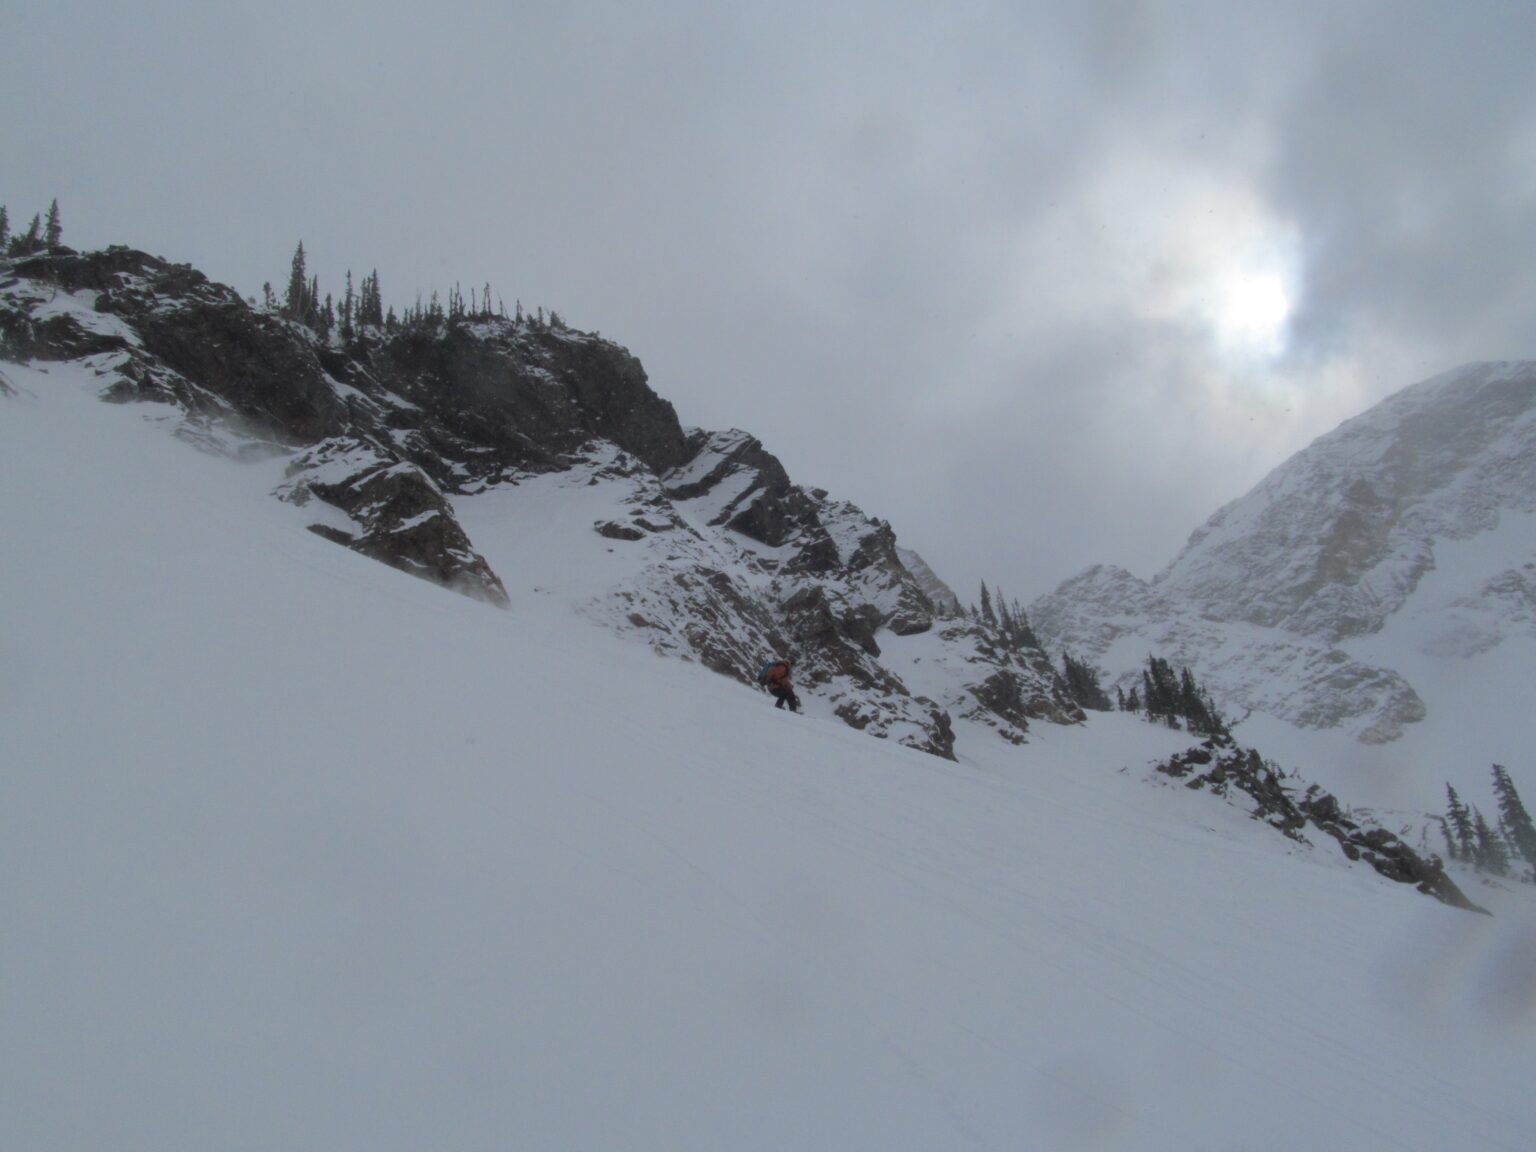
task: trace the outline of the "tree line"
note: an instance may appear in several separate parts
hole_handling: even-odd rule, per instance
[[[263,285],[262,307],[314,331],[322,340],[329,341],[334,333],[344,344],[374,332],[390,335],[405,331],[435,329],[443,325],[475,320],[502,319],[535,330],[570,331],[560,314],[540,308],[526,314],[520,301],[515,302],[514,312],[509,316],[503,300],[494,294],[489,281],[481,289],[471,288],[467,298],[460,284],[450,290],[445,304],[435,290],[425,302],[418,292],[414,305],[397,314],[393,307],[385,307],[377,269],[371,271],[355,284],[351,269],[346,272],[344,292],[338,301],[328,292],[322,297],[318,277],[308,272],[306,251],[301,239],[293,255],[286,287],[280,299],[269,281]]]
[[[1149,720],[1203,735],[1230,735],[1225,722],[1205,689],[1199,685],[1186,666],[1176,674],[1167,659],[1149,655],[1140,688],[1133,686],[1129,695],[1117,687],[1114,701],[1102,686],[1100,670],[1067,649],[1061,652],[1060,678],[1068,696],[1083,709],[1094,711],[1121,710],[1143,714]],[[1042,648],[1023,608],[999,592],[995,597],[984,581],[980,582],[980,601],[962,609],[962,614],[994,633],[1010,651],[1038,650]]]
[[[1016,600],[1011,601],[999,591],[995,599],[983,579],[980,585],[979,605],[962,606],[962,613],[975,622],[995,630],[1008,648],[1015,650],[1037,649],[1041,647],[1024,610]]]
[[[11,257],[19,257],[31,255],[62,245],[62,226],[59,205],[56,197],[52,202],[45,218],[42,213],[35,214],[25,231],[12,233],[7,206],[0,205],[0,252]]]
[[[1206,736],[1230,737],[1230,730],[1206,688],[1198,682],[1186,665],[1177,672],[1167,659],[1149,654],[1138,685],[1133,684],[1129,692],[1117,687],[1114,707],[1119,710],[1143,715],[1148,721]],[[1070,661],[1070,656],[1064,652],[1064,660]]]
[[[1506,768],[1495,763],[1492,767],[1493,784],[1499,815],[1497,826],[1490,823],[1477,806],[1467,807],[1451,784],[1446,785],[1448,808],[1445,816],[1438,818],[1450,858],[1494,876],[1515,878],[1536,884],[1536,828]]]

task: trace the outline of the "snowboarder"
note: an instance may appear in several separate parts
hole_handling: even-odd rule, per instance
[[[791,711],[798,712],[800,708],[800,702],[790,681],[791,663],[788,659],[778,659],[765,664],[759,675],[759,683],[765,686],[776,699],[776,709],[781,709],[788,705]]]

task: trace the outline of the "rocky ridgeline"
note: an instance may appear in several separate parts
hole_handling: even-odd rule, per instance
[[[1279,773],[1254,749],[1241,747],[1228,736],[1215,736],[1155,766],[1158,773],[1183,781],[1187,787],[1235,801],[1240,793],[1255,805],[1250,814],[1290,838],[1308,845],[1307,829],[1335,840],[1349,860],[1367,863],[1383,876],[1401,883],[1413,884],[1419,891],[1457,908],[1482,912],[1446,874],[1440,859],[1421,856],[1391,831],[1346,811],[1335,797],[1312,784],[1299,798],[1294,796]]]
[[[925,565],[921,581],[902,559],[892,527],[825,493],[793,484],[778,460],[746,433],[685,431],[632,354],[608,341],[558,325],[488,316],[460,316],[393,329],[363,328],[345,345],[253,304],[188,267],[118,247],[85,254],[62,248],[0,263],[0,359],[84,361],[100,375],[105,400],[167,403],[180,413],[178,434],[206,449],[238,457],[284,455],[288,477],[274,494],[311,514],[312,531],[372,558],[492,603],[508,604],[507,589],[460,524],[453,501],[554,472],[613,487],[626,516],[592,525],[616,547],[641,549],[641,566],[585,608],[589,614],[666,652],[750,683],[766,653],[794,653],[798,680],[852,726],[944,757],[953,757],[952,713],[982,720],[1010,740],[1022,741],[1032,720],[1071,723],[1083,718],[1043,653],[1009,642],[994,629],[960,618]],[[933,633],[940,662],[957,670],[924,695],[881,662],[881,637]]]

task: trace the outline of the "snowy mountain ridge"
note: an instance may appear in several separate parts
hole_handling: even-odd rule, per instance
[[[1148,649],[1190,665],[1232,714],[1264,713],[1300,728],[1342,730],[1365,744],[1392,743],[1427,716],[1422,676],[1411,671],[1421,654],[1462,661],[1536,635],[1536,532],[1536,363],[1473,364],[1409,387],[1319,439],[1209,519],[1168,567],[1148,582],[1112,566],[1088,569],[1030,607],[1043,642],[1083,652],[1128,687]],[[1425,579],[1437,569],[1457,571],[1454,589]]]
[[[519,550],[488,559],[481,544],[482,505],[505,509],[536,488],[587,489],[598,579],[577,610],[666,654],[692,659],[746,684],[771,653],[794,656],[797,680],[813,703],[860,730],[952,758],[955,714],[978,716],[1009,742],[1022,742],[1032,722],[1076,723],[1083,718],[1045,654],[959,616],[951,595],[936,605],[899,553],[891,526],[826,493],[794,485],[778,460],[747,432],[686,430],[626,349],[558,322],[463,311],[323,336],[277,310],[257,308],[194,271],[122,247],[84,254],[57,248],[0,264],[0,351],[13,360],[88,362],[110,399],[160,402],[179,414],[177,434],[209,450],[240,457],[280,454],[289,461],[277,496],[301,510],[313,531],[338,544],[492,603],[506,604],[531,590],[526,578],[507,586],[507,574],[534,570]],[[881,659],[884,640],[939,628],[954,676],[917,693]]]

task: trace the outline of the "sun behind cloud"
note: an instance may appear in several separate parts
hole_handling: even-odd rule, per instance
[[[1292,288],[1281,271],[1237,266],[1227,271],[1216,288],[1210,322],[1218,345],[1226,352],[1258,358],[1274,357],[1284,353],[1288,323],[1293,309]]]

